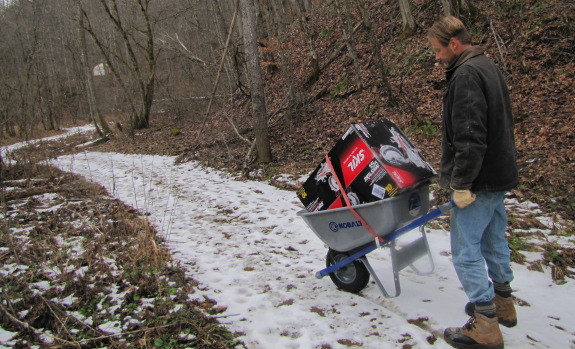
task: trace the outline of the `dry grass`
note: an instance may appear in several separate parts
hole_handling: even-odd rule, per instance
[[[102,188],[86,181],[80,177],[64,173],[53,167],[37,164],[38,154],[30,154],[23,151],[18,153],[19,163],[3,169],[1,183],[3,194],[0,229],[0,274],[3,283],[0,289],[0,327],[17,333],[9,344],[18,347],[103,347],[114,348],[149,347],[172,348],[185,347],[208,348],[227,348],[237,346],[236,336],[219,324],[213,316],[220,310],[215,302],[195,294],[197,283],[173,260],[152,226],[133,209],[108,196]],[[50,147],[43,147],[47,151],[41,156],[50,156]]]

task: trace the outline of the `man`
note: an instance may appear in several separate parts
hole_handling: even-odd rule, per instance
[[[444,335],[447,342],[456,348],[503,348],[503,339],[498,322],[509,327],[517,325],[517,318],[512,298],[510,285],[513,275],[510,265],[510,251],[505,236],[507,221],[504,203],[504,192],[518,186],[518,176],[514,138],[514,127],[509,94],[503,75],[494,63],[484,55],[481,48],[472,44],[464,24],[457,18],[450,16],[439,19],[429,30],[427,37],[434,51],[436,60],[446,68],[447,90],[443,97],[442,130],[442,155],[440,173],[440,185],[453,189],[453,199],[456,204],[451,217],[451,246],[454,266],[460,281],[469,299],[465,309],[472,318],[461,328],[446,328]]]

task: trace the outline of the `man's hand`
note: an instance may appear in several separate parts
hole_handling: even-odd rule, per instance
[[[474,194],[469,190],[457,190],[453,189],[454,191],[454,195],[453,199],[457,207],[462,208],[466,207],[467,206],[472,203],[476,199],[476,195]]]

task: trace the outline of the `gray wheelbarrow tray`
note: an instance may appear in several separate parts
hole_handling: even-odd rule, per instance
[[[321,278],[328,275],[337,287],[345,291],[356,293],[366,287],[371,276],[384,296],[388,298],[399,296],[401,292],[399,272],[408,266],[419,275],[426,275],[434,272],[434,265],[429,246],[423,227],[429,221],[450,210],[454,205],[452,201],[429,212],[429,186],[425,184],[391,198],[354,206],[355,211],[367,222],[384,241],[376,244],[375,239],[347,207],[313,212],[302,210],[297,213],[311,229],[329,248],[326,257],[326,268],[317,272],[316,277]],[[379,247],[390,247],[395,293],[391,295],[387,292],[365,255]],[[400,248],[396,247],[396,237],[418,227],[422,236]],[[414,266],[414,262],[426,255],[430,266],[428,271],[423,272]]]

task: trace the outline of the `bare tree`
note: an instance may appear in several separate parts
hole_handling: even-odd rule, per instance
[[[255,143],[258,162],[263,163],[271,162],[272,157],[268,134],[268,121],[264,90],[264,85],[261,72],[258,48],[258,38],[256,8],[253,0],[240,0],[241,13],[246,60],[246,66],[248,78],[250,85],[252,108],[254,121]]]
[[[13,47],[15,51],[14,54],[9,57],[9,61],[12,65],[14,70],[10,77],[10,88],[14,90],[11,112],[12,118],[18,130],[18,135],[27,139],[30,135],[35,125],[40,123],[38,108],[41,99],[40,94],[39,64],[40,56],[40,37],[41,32],[38,26],[39,22],[38,14],[39,12],[39,3],[30,3],[14,9],[14,32],[15,42]]]
[[[85,9],[81,9],[85,20],[81,24],[94,40],[101,52],[109,68],[120,86],[130,108],[129,121],[131,129],[145,128],[149,126],[150,114],[153,103],[157,58],[157,53],[154,46],[154,36],[150,14],[150,0],[137,0],[134,8],[121,9],[117,0],[99,0],[101,7],[118,35],[121,45],[125,50],[120,52],[106,42],[102,34],[97,33],[96,28],[91,24],[90,19]],[[134,83],[139,98],[132,96],[129,81]],[[128,12],[134,13],[137,17],[132,21],[127,21]],[[127,70],[128,76],[122,73]]]
[[[209,3],[192,0],[135,0],[131,1],[109,0],[74,0],[40,1],[14,0],[0,3],[0,101],[0,127],[5,135],[29,135],[37,127],[58,128],[62,117],[75,119],[90,115],[91,119],[100,120],[98,109],[102,117],[107,117],[107,113],[129,117],[128,124],[132,127],[145,127],[148,123],[157,88],[157,78],[162,78],[162,102],[170,99],[172,92],[179,105],[186,105],[184,115],[193,117],[204,105],[196,97],[205,97],[204,85],[213,79],[222,48],[217,42]],[[234,75],[239,71],[237,46],[231,45],[232,54],[228,55],[226,69],[230,76],[229,83],[231,87],[239,85],[240,78]],[[232,13],[226,0],[219,0],[215,8],[226,26]],[[93,77],[88,68],[102,62],[107,75],[95,78],[93,86],[87,76]],[[77,29],[80,23],[87,39],[84,45]],[[158,59],[160,50],[170,53]],[[106,122],[98,122],[98,128],[105,128]],[[77,6],[81,6],[82,17],[78,17]],[[162,33],[163,44],[155,33]]]
[[[205,113],[204,120],[200,128],[199,127],[197,138],[202,134],[204,128],[210,114],[211,108],[218,88],[222,70],[226,60],[228,48],[229,48],[234,27],[239,10],[239,7],[237,6],[235,11],[229,28],[228,33],[224,47],[224,51],[222,55],[216,77],[211,92],[207,109]],[[239,0],[236,0],[236,4],[239,5]],[[232,126],[237,130],[234,124],[232,122]]]

